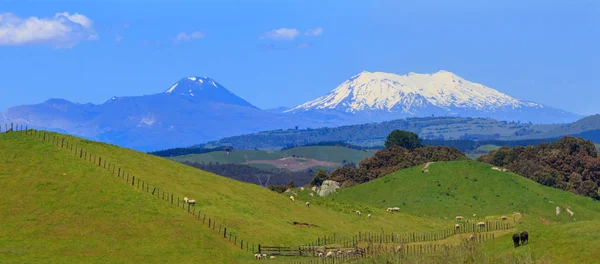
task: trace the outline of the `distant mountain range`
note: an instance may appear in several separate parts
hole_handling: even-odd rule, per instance
[[[571,122],[582,117],[578,115],[532,102],[522,101],[486,86],[468,81],[448,71],[442,71],[432,74],[422,74],[410,73],[406,75],[399,75],[381,72],[368,72],[364,71],[350,78],[326,95],[284,111],[286,113],[302,114],[311,116],[331,113],[335,111],[352,115],[359,119],[363,118],[373,121],[381,121],[409,117],[442,116],[485,117],[499,120],[532,122],[537,123],[562,123]]]
[[[441,71],[434,74],[413,74],[403,75],[363,72],[346,81],[327,95],[290,109],[284,107],[262,110],[232,93],[213,79],[205,77],[187,77],[180,80],[161,93],[142,96],[114,97],[99,105],[74,103],[63,99],[51,99],[39,104],[13,107],[0,113],[0,124],[15,123],[37,128],[61,132],[144,151],[150,151],[175,147],[187,146],[233,136],[277,129],[329,127],[393,120],[408,117],[431,116],[467,116],[540,123],[572,122],[581,116],[530,102],[523,102],[485,86],[467,81],[449,72]]]

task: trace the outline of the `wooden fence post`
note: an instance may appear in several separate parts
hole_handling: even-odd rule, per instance
[[[227,228],[225,226],[224,228],[224,233],[223,231],[224,238],[227,238],[227,234],[226,236],[227,232]],[[259,252],[260,250],[260,244],[259,246]]]
[[[173,194],[171,194],[171,202],[173,205]]]
[[[135,176],[132,176],[132,187],[135,183]]]
[[[102,162],[100,161],[102,161],[101,157],[99,157],[99,161],[98,166],[101,166]]]
[[[118,168],[118,177],[120,177],[120,174],[121,168]]]

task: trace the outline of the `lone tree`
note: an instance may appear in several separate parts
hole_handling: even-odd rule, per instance
[[[407,149],[411,151],[421,146],[421,140],[417,134],[407,131],[397,130],[393,130],[388,136],[385,142],[385,147],[390,148],[396,145]]]
[[[321,186],[323,182],[323,181],[327,180],[328,176],[327,172],[321,169],[319,169],[315,174],[315,176],[314,177],[310,183],[310,185],[315,186]]]

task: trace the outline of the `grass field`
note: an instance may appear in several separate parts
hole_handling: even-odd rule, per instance
[[[260,161],[272,161],[294,156],[306,159],[312,159],[318,161],[323,161],[335,163],[328,167],[335,167],[340,165],[344,161],[357,163],[365,158],[373,155],[373,152],[367,152],[343,147],[329,146],[309,146],[307,147],[297,147],[282,151],[271,152],[258,150],[235,150],[229,153],[220,151],[201,154],[193,154],[173,157],[169,159],[181,162],[185,161],[194,162],[214,163],[227,164],[231,163],[236,164],[243,164],[250,161],[253,166],[266,163],[267,167],[261,168],[278,167],[268,163]],[[324,167],[319,165],[313,167]]]
[[[530,245],[513,249],[509,231],[498,232],[496,239],[483,244],[479,258],[495,263],[505,263],[507,259],[519,258],[554,263],[587,263],[600,257],[595,248],[600,246],[600,204],[596,201],[540,185],[517,175],[490,170],[491,166],[473,161],[433,163],[429,168],[430,173],[421,173],[420,167],[410,168],[364,184],[341,190],[336,194],[323,198],[308,196],[309,190],[299,191],[294,203],[288,199],[289,194],[281,195],[255,185],[243,183],[202,171],[168,160],[122,148],[63,135],[57,136],[106,160],[132,175],[179,197],[187,196],[197,201],[196,208],[251,244],[294,246],[309,243],[324,234],[336,233],[340,236],[349,236],[361,232],[429,232],[453,227],[455,215],[464,215],[470,221],[498,219],[500,215],[511,215],[516,210],[524,215],[517,220],[517,230],[527,230],[530,234]],[[37,137],[19,133],[0,134],[0,186],[4,187],[4,198],[0,202],[0,259],[2,263],[46,263],[113,262],[124,263],[145,261],[160,262],[246,263],[253,262],[252,254],[238,249],[183,210],[127,184],[106,170],[81,159],[74,152],[44,143]],[[564,211],[558,217],[553,213],[556,205],[569,207],[576,213],[573,218]],[[355,216],[355,210],[374,215],[371,219]],[[401,207],[400,213],[386,213],[385,207]],[[292,225],[292,221],[314,224],[316,228]],[[285,263],[291,259],[281,257],[271,262]],[[435,243],[456,243],[457,237]],[[306,208],[303,201],[311,201],[311,208]]]
[[[495,255],[500,260],[507,254],[527,254],[535,260],[547,260],[553,263],[587,263],[600,257],[600,253],[593,249],[600,246],[600,203],[591,199],[541,185],[512,173],[493,171],[490,165],[472,161],[434,163],[429,168],[430,173],[422,173],[419,167],[410,168],[364,184],[342,190],[328,197],[315,199],[316,204],[333,206],[340,203],[363,204],[378,208],[399,207],[401,212],[430,219],[454,219],[458,214],[471,221],[477,221],[498,219],[501,215],[514,216],[512,212],[520,212],[523,216],[517,229],[529,231],[531,244],[525,247],[513,249],[509,234],[485,244],[485,252],[493,259]],[[565,212],[565,207],[569,207],[575,214],[572,218]],[[555,206],[559,206],[563,209],[560,215],[555,214]]]
[[[0,134],[0,184],[5,188],[0,205],[2,227],[0,233],[0,259],[18,263],[33,262],[49,257],[59,263],[80,261],[87,257],[90,262],[105,260],[108,253],[115,262],[132,262],[141,260],[147,254],[169,262],[181,261],[186,262],[187,258],[225,262],[251,260],[251,254],[238,251],[225,240],[220,240],[199,221],[182,210],[126,184],[109,172],[79,158],[68,150],[45,143],[34,136],[17,133]],[[94,155],[100,157],[128,173],[178,197],[186,196],[197,201],[196,208],[244,240],[254,245],[298,245],[310,243],[324,234],[352,235],[358,232],[377,232],[383,229],[398,232],[406,230],[420,231],[437,230],[448,226],[447,221],[437,220],[430,221],[406,214],[398,214],[370,219],[356,217],[354,210],[370,211],[370,206],[352,206],[344,210],[333,210],[317,205],[306,208],[300,198],[293,203],[286,197],[259,186],[243,183],[192,168],[176,162],[110,145],[47,132],[47,138],[56,135]],[[294,221],[314,224],[318,227],[303,227],[292,225]]]

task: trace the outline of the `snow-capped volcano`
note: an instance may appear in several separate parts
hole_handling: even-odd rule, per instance
[[[380,72],[371,72],[363,71],[344,82],[328,94],[285,111],[287,113],[318,112],[324,110],[333,110],[353,114],[365,112],[371,113],[376,112],[383,114],[391,118],[399,118],[413,116],[448,115],[461,115],[477,117],[492,117],[492,118],[529,121],[529,118],[521,118],[515,117],[515,113],[527,115],[532,111],[558,111],[560,115],[571,115],[568,119],[577,119],[576,115],[531,102],[522,101],[481,84],[468,81],[448,71],[441,71],[431,74],[423,74],[411,73],[404,75]]]
[[[255,107],[248,102],[234,94],[217,82],[210,78],[206,77],[199,77],[194,76],[190,77],[184,77],[164,91],[164,95],[173,95],[186,96],[196,100],[205,100],[243,106]]]
[[[369,110],[401,111],[407,113],[413,113],[417,108],[421,108],[429,105],[444,108],[470,108],[487,111],[502,108],[518,108],[524,106],[534,107],[539,105],[534,103],[524,102],[483,85],[468,81],[448,71],[442,71],[432,74],[422,74],[410,73],[406,75],[399,75],[381,72],[368,72],[364,71],[344,82],[330,93],[313,101],[308,102],[287,111],[289,112],[301,110],[322,109],[335,109],[350,112]]]

